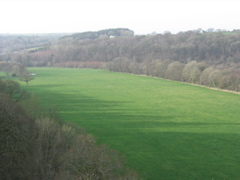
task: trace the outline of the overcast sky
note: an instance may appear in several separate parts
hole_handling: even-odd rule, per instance
[[[205,30],[209,28],[230,30],[235,29],[240,29],[240,0],[120,0],[40,0],[0,0],[0,33],[43,33],[66,32],[75,32],[94,31],[111,28],[128,28],[132,30],[137,34],[147,34],[154,32],[161,33],[165,31],[170,31],[173,33],[201,28]]]

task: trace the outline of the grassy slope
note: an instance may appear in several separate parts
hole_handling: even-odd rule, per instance
[[[105,143],[126,155],[129,165],[138,171],[143,178],[148,179],[172,179],[236,179],[240,178],[240,123],[240,95],[217,91],[195,86],[148,77],[142,77],[133,75],[117,73],[112,73],[102,70],[34,68],[30,70],[37,73],[36,79],[30,82],[28,89],[36,94],[40,99],[43,104],[51,104],[57,106],[64,118],[86,128],[88,132],[94,134],[101,143]]]

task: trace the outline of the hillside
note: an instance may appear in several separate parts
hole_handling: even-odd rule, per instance
[[[72,122],[82,127],[86,128],[87,132],[93,134],[97,139],[99,143],[105,143],[126,156],[128,164],[131,168],[136,170],[144,179],[155,180],[216,179],[237,179],[240,177],[239,164],[238,160],[240,156],[239,149],[240,138],[239,125],[239,108],[240,96],[232,93],[211,90],[207,88],[189,85],[183,83],[164,80],[150,77],[111,72],[104,70],[60,68],[30,68],[29,71],[37,73],[35,80],[27,87],[24,83],[23,86],[38,97],[44,107],[50,104],[58,108],[59,112],[65,121]]]
[[[71,38],[75,39],[76,40],[90,39],[107,38],[112,37],[110,38],[119,37],[126,37],[133,36],[134,32],[126,28],[119,28],[115,29],[110,29],[102,30],[94,32],[92,31],[80,33],[74,33],[74,34],[62,37],[62,39]]]
[[[0,34],[0,55],[8,54],[9,53],[15,53],[22,50],[31,48],[35,48],[45,46],[47,46],[49,42],[50,43],[62,36],[66,35],[66,33],[51,33],[47,34]]]
[[[143,74],[151,76],[192,83],[236,91],[240,91],[240,30],[211,32],[201,31],[193,31],[181,32],[177,34],[166,33],[162,34],[139,36],[133,36],[133,32],[128,29],[120,28],[118,29],[111,29],[94,32],[89,32],[79,33],[63,37],[45,46],[36,49],[32,51],[21,51],[17,53],[13,53],[0,56],[2,60],[9,60],[18,62],[27,66],[39,67],[43,66],[52,67],[90,68],[101,68],[108,69],[112,71],[124,72],[138,74]]]

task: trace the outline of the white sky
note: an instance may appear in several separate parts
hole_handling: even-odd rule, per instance
[[[111,28],[128,28],[132,30],[137,34],[148,34],[154,31],[158,33],[161,33],[167,30],[173,33],[201,28],[205,30],[209,28],[230,30],[235,29],[240,29],[240,0],[27,0],[0,0],[0,33],[42,33],[65,32],[75,32],[94,31]]]

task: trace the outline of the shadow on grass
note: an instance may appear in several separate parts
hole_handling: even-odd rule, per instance
[[[126,154],[130,166],[137,170],[145,179],[202,179],[238,179],[240,176],[239,165],[240,167],[240,152],[239,148],[240,142],[240,135],[236,133],[219,133],[214,131],[216,126],[224,131],[225,126],[233,126],[237,127],[239,123],[227,123],[179,122],[180,117],[184,120],[185,116],[159,115],[154,115],[143,109],[138,109],[131,106],[132,101],[107,101],[84,95],[80,93],[76,94],[65,94],[60,92],[52,91],[45,92],[40,88],[35,90],[41,92],[41,97],[45,98],[44,101],[59,108],[60,113],[66,121],[71,121],[85,128],[89,132],[94,134],[100,141],[108,144],[122,153]],[[190,132],[193,128],[202,129],[202,133],[196,132]],[[205,127],[211,128],[212,132],[203,132]],[[178,121],[174,122],[177,118]]]
[[[168,180],[191,179],[239,179],[240,176],[239,165],[240,152],[239,154],[240,134],[222,133],[203,133],[169,132],[150,132],[144,133],[139,132],[138,137],[128,140],[129,148],[131,151],[127,153],[131,160],[132,166],[136,166],[141,175],[146,179],[160,179]]]
[[[39,85],[31,85],[31,81],[29,84],[29,88],[32,88],[35,92],[35,89],[39,89],[37,90],[41,89],[44,90],[44,89],[41,88],[51,88],[54,87],[52,88],[59,87],[63,87],[67,85],[61,84],[53,84]],[[46,89],[45,90],[46,91]]]

